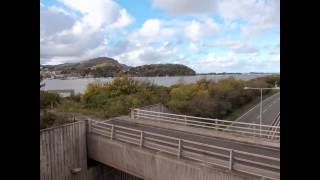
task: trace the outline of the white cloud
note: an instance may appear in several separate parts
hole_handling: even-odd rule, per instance
[[[234,48],[234,51],[237,53],[246,53],[244,54],[256,53],[260,51],[256,48],[252,46],[250,46],[246,44],[243,44],[238,47]]]
[[[58,0],[64,6],[47,6],[40,3],[40,51],[41,63],[49,63],[53,64],[76,61],[99,56],[106,56],[114,58],[125,64],[133,66],[154,63],[178,63],[187,64],[198,72],[214,72],[233,71],[238,69],[252,71],[257,71],[266,67],[266,69],[275,69],[280,60],[280,47],[275,45],[258,49],[250,38],[272,28],[279,26],[279,4],[277,0],[245,0],[241,1],[231,0],[203,0],[196,2],[189,0],[153,0],[153,6],[162,9],[169,15],[191,15],[193,19],[185,18],[159,19],[153,18],[147,19],[139,28],[132,30],[126,28],[136,20],[123,8],[118,5],[115,0]],[[212,53],[212,49],[222,49],[223,51],[230,52],[222,56]],[[212,17],[215,13],[223,19],[223,23],[218,23]],[[240,30],[244,37],[234,35],[230,30]],[[261,51],[267,52],[269,58],[260,59],[263,53],[258,53]]]
[[[264,47],[266,50],[269,50],[269,54],[272,55],[276,55],[280,54],[280,43],[279,43],[275,45],[268,45]]]
[[[238,62],[238,58],[237,57],[233,52],[229,52],[226,56],[222,57],[217,56],[215,53],[209,53],[205,60],[202,62],[209,63],[211,65],[215,66],[224,67],[228,67],[233,65]]]
[[[245,0],[241,1],[235,0],[227,0],[223,1],[219,1],[218,6],[218,14],[223,18],[227,20],[238,19],[243,19],[247,21],[247,23],[241,27],[242,34],[246,37],[251,37],[259,34],[263,32],[264,30],[279,26],[280,20],[280,0],[270,0],[266,1],[262,0]]]
[[[118,4],[111,0],[93,0],[89,1],[83,0],[58,0],[70,9],[68,11],[64,9],[54,6],[47,7],[41,4],[40,14],[40,59],[41,63],[45,63],[68,62],[72,59],[82,59],[100,56],[104,56],[106,53],[106,47],[107,35],[112,33],[131,24],[135,20],[127,12],[126,10],[119,7]],[[73,15],[78,12],[78,16]]]
[[[276,55],[272,56],[270,61],[273,63],[275,63],[280,65],[280,54],[274,54]]]
[[[118,5],[114,2],[110,0],[93,0],[89,1],[85,0],[58,0],[67,6],[75,11],[79,12],[83,15],[84,15],[81,20],[83,24],[89,24],[91,27],[98,28],[106,24],[110,24],[114,22],[119,18],[120,14]]]
[[[191,40],[196,41],[202,38],[202,36],[206,35],[207,34],[213,34],[218,32],[219,30],[219,24],[218,24],[211,19],[208,19],[204,22],[199,22],[194,20],[189,23],[185,28],[184,35]]]
[[[109,28],[111,29],[115,29],[119,28],[119,29],[127,26],[134,22],[136,20],[131,16],[129,15],[125,9],[121,9],[120,11],[120,15],[118,19],[113,23],[111,24]]]
[[[200,29],[200,24],[198,22],[194,21],[193,20],[190,24],[190,25],[187,26],[185,30],[185,36],[190,39],[194,41],[199,40],[201,38],[202,34],[201,30]]]
[[[76,20],[74,17],[67,13],[63,10],[56,7],[52,8],[53,7],[46,7],[43,5],[41,6],[40,7],[40,38],[44,38],[53,34],[61,31],[65,29],[71,28],[74,24]]]
[[[208,41],[204,42],[204,46],[211,47],[223,47],[236,53],[242,53],[247,54],[258,53],[259,51],[259,49],[248,43],[241,41],[229,38],[222,38],[214,41]]]
[[[205,33],[215,33],[219,31],[220,27],[220,25],[214,21],[215,20],[209,18],[209,19],[206,20],[204,29]]]
[[[280,70],[280,54],[269,56],[265,58],[262,58],[258,56],[259,55],[255,53],[253,54],[249,54],[248,58],[242,61],[241,65],[245,71],[246,70],[248,72],[279,72]]]
[[[189,49],[193,52],[197,52],[199,50],[197,46],[195,45],[197,44],[191,43],[189,45]]]
[[[184,59],[184,61],[178,61],[188,65],[188,66],[192,68],[198,73],[221,72],[280,72],[280,54],[271,56],[264,58],[257,53],[247,54],[246,57],[242,58],[237,54],[230,50],[227,54],[221,55],[211,52],[207,53],[202,56],[198,57],[196,61],[192,60],[192,61]]]
[[[212,13],[214,10],[216,6],[216,0],[203,0],[195,2],[194,0],[153,0],[153,5],[154,7],[163,9],[167,14],[172,15],[195,15]]]
[[[163,21],[158,20],[160,19],[147,19],[144,23],[141,28],[131,34],[128,38],[133,41],[143,43],[150,43],[154,42],[163,41],[170,39],[175,35],[177,31],[176,27],[170,27]]]
[[[153,0],[153,6],[164,10],[167,14],[172,15],[191,15],[196,16],[205,14],[210,15],[216,14],[223,18],[226,21],[231,21],[237,19],[241,19],[245,20],[247,24],[243,25],[241,28],[242,34],[246,37],[251,37],[254,35],[258,35],[267,29],[279,26],[280,22],[280,0],[240,0],[202,0],[196,2],[192,0]],[[234,24],[229,24],[229,28],[236,28],[237,25],[233,23]],[[194,35],[193,39],[197,38],[197,35]]]
[[[196,72],[208,73],[209,72],[226,72],[232,70],[239,62],[239,60],[237,56],[231,51],[224,56],[220,56],[212,52],[208,53],[203,59],[197,61],[190,64],[190,67],[194,68]]]
[[[177,52],[180,43],[188,42],[188,39],[199,40],[203,36],[207,34],[214,33],[219,30],[219,25],[211,19],[207,18],[197,21],[192,21],[174,20],[168,21],[156,19],[148,19],[144,22],[140,28],[123,38],[126,40],[121,40],[114,44],[113,48],[109,48],[108,54],[121,61],[125,61],[131,65],[134,65],[144,63],[161,63],[168,62],[168,59],[175,60],[177,59],[176,55],[172,52]],[[199,52],[197,47],[196,47],[195,43],[190,43],[190,50],[194,53]],[[186,51],[183,47],[180,51]],[[162,47],[157,48],[160,44]],[[171,55],[172,57],[168,56]]]
[[[177,52],[177,49],[173,47],[172,46],[169,42],[164,42],[159,48],[155,48],[151,46],[145,45],[147,46],[139,46],[137,45],[133,47],[129,50],[123,52],[120,54],[113,57],[118,60],[122,63],[124,63],[133,66],[137,66],[147,64],[159,63],[168,62],[175,57],[175,53]]]

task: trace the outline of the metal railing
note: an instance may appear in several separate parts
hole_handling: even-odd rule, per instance
[[[278,158],[261,155],[237,150],[220,147],[188,140],[145,131],[125,127],[97,121],[89,120],[88,125],[89,133],[92,133],[100,135],[110,139],[139,146],[145,148],[162,152],[176,156],[179,158],[184,158],[194,160],[209,165],[214,165],[232,170],[246,173],[260,177],[277,180],[280,179],[280,159]]]
[[[191,116],[183,115],[168,113],[158,112],[140,109],[131,109],[131,119],[145,119],[150,120],[177,124],[196,127],[206,128],[213,129],[218,131],[222,131],[234,133],[238,133],[266,138],[279,139],[280,137],[280,125],[279,127],[267,125],[263,125],[250,123],[231,121],[216,119],[206,118]],[[277,128],[277,131],[272,131],[275,128]],[[274,133],[271,137],[270,134],[272,132]]]
[[[273,124],[273,126],[270,130],[270,138],[275,139],[275,138],[280,140],[280,113],[278,113],[274,121],[273,122],[272,126]],[[275,134],[279,134],[279,137],[275,137]]]

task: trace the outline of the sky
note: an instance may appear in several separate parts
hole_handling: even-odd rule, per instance
[[[147,64],[166,63],[184,64],[194,69],[197,73],[222,72],[280,72],[280,0],[158,0],[40,0],[40,64],[57,64],[75,62],[97,57],[111,57],[123,64],[131,66],[138,66]]]

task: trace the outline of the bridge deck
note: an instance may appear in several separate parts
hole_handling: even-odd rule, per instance
[[[180,131],[154,127],[128,122],[128,121],[117,118],[117,119],[109,121],[108,122],[108,123],[116,125],[120,125],[126,127],[133,128],[139,130],[156,133],[164,135],[198,142],[207,144],[226,148],[253,153],[272,157],[276,158],[280,158],[280,148],[272,147],[265,147],[258,145],[251,144],[234,141],[226,139],[210,137],[206,136],[198,135]]]
[[[228,139],[204,136],[171,129],[167,129],[129,122],[124,119],[118,118],[107,121],[109,122],[95,122],[90,126],[91,132],[117,141],[121,141],[125,143],[133,144],[158,151],[165,152],[178,157],[195,160],[207,164],[215,165],[218,167],[225,167],[229,168],[233,166],[235,171],[244,172],[253,175],[265,177],[273,179],[279,179],[280,167],[280,148],[263,146],[249,143],[238,142],[238,141]]]

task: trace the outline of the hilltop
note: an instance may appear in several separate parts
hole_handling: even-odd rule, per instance
[[[194,70],[184,65],[178,64],[152,64],[148,65],[139,66],[132,68],[125,73],[132,76],[177,76],[190,75],[194,75],[196,74]]]
[[[167,76],[190,75],[195,75],[195,71],[188,67],[184,65],[178,64],[153,64],[134,67],[131,67],[124,64],[120,64],[117,60],[111,58],[105,57],[98,57],[100,58],[95,58],[75,63],[67,63],[56,65],[40,65],[41,71],[44,77],[60,76],[69,77],[67,76],[86,77],[112,77],[121,75],[125,74],[131,76]]]

